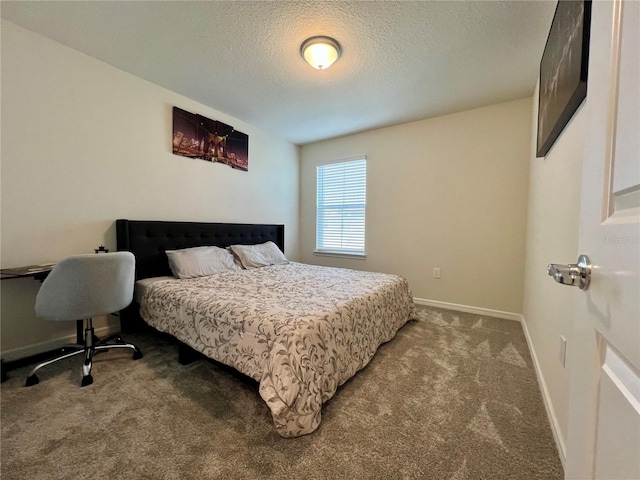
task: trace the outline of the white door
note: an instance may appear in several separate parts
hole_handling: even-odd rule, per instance
[[[580,253],[589,256],[592,266],[591,282],[587,290],[570,289],[577,302],[572,339],[568,346],[571,372],[570,407],[565,475],[569,479],[640,479],[640,147],[640,1],[593,1],[587,103],[589,125],[585,144],[579,245]]]

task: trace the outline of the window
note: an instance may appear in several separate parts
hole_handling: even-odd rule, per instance
[[[365,218],[366,196],[366,157],[353,160],[336,162],[317,166],[317,207],[316,230],[316,253],[361,256],[365,256]]]

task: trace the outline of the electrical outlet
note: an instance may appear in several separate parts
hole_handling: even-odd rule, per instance
[[[433,270],[433,277],[437,279],[441,278],[440,277],[440,268],[438,267],[434,267]]]
[[[567,341],[565,337],[561,335],[560,340],[559,359],[563,367],[567,366],[566,365],[566,355]]]

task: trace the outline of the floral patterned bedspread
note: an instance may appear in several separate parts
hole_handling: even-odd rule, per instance
[[[406,279],[393,275],[292,263],[288,264],[227,272],[195,279],[159,281],[148,286],[141,303],[141,315],[147,323],[159,330],[168,333],[209,357],[230,366],[260,382],[259,392],[271,410],[277,432],[283,437],[295,437],[313,432],[320,425],[322,404],[333,396],[338,387],[366,365],[374,355],[379,345],[392,339],[399,328],[416,315],[411,292]]]

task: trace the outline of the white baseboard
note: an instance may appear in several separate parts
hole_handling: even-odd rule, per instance
[[[512,320],[520,322],[522,317],[519,313],[515,313],[483,308],[444,302],[418,298],[413,298],[415,304],[429,306],[451,310],[488,316],[504,319]]]
[[[550,395],[546,385],[538,359],[528,330],[526,321],[524,317],[520,315],[524,333],[534,366],[536,374],[541,391],[545,408],[550,424],[559,455],[563,468],[565,468],[566,460],[566,445],[562,436],[560,426],[552,404]]]
[[[414,298],[414,303],[421,305],[453,310],[470,313],[517,321],[521,323],[528,347],[532,360],[538,383],[543,398],[543,402],[551,428],[562,465],[565,467],[566,457],[566,447],[556,415],[553,406],[533,343],[527,327],[526,321],[522,314],[501,311],[483,308],[424,299]]]
[[[48,340],[46,341],[2,351],[0,355],[5,362],[21,359],[49,351],[64,347],[66,345],[76,343],[76,336],[75,334]],[[94,329],[96,336],[103,337],[119,331],[119,325],[106,326]]]

